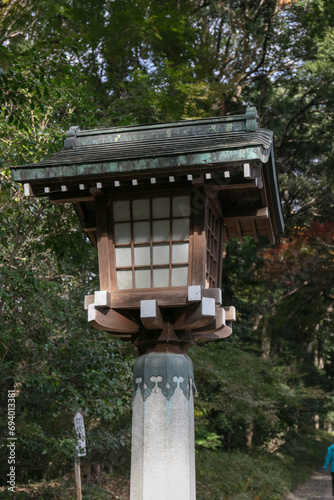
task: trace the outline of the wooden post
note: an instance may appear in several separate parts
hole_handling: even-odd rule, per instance
[[[75,461],[75,472],[76,492],[76,499],[78,500],[82,500],[82,493],[81,478],[80,459],[76,458]]]
[[[81,472],[80,465],[80,457],[86,456],[86,447],[85,432],[83,415],[85,415],[79,408],[75,413],[73,418],[74,426],[77,438],[77,442],[75,460],[75,472],[76,494],[76,500],[82,500]]]

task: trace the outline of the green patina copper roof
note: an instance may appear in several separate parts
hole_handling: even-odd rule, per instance
[[[256,198],[263,207],[269,205],[270,219],[275,232],[283,232],[283,221],[276,174],[273,131],[259,128],[256,108],[251,107],[242,115],[133,126],[82,130],[78,127],[72,127],[67,131],[63,149],[50,158],[32,164],[20,165],[12,168],[12,175],[14,180],[25,184],[25,191],[28,196],[47,196],[54,202],[91,203],[95,189],[103,189],[105,193],[114,194],[115,189],[133,189],[148,182],[156,183],[180,182],[194,184],[201,181],[209,189],[216,189],[219,183],[220,197],[227,205],[229,198],[234,205],[242,194],[248,199]],[[235,189],[239,190],[238,195],[233,193]]]
[[[212,164],[221,164],[231,162],[259,160],[262,164],[268,161],[273,140],[273,135],[271,131],[258,128],[255,108],[248,108],[245,115],[183,121],[168,123],[80,131],[79,127],[71,127],[67,134],[63,149],[52,157],[36,163],[17,166],[12,169],[14,181],[29,182],[71,178],[112,175],[134,171],[138,173],[163,169],[179,168],[185,166]]]

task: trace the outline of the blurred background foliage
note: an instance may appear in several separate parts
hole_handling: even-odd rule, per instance
[[[80,406],[86,413],[88,453],[86,479],[98,480],[101,471],[129,472],[131,371],[134,349],[88,326],[82,304],[84,295],[98,288],[97,255],[81,231],[71,206],[53,206],[46,201],[25,199],[20,187],[11,181],[10,166],[36,161],[60,150],[66,129],[73,124],[85,128],[198,118],[243,113],[247,105],[256,105],[263,128],[274,129],[277,161],[286,231],[275,247],[249,239],[229,242],[224,265],[224,303],[236,305],[238,317],[232,338],[213,344],[198,344],[191,352],[197,373],[196,430],[199,494],[211,498],[279,499],[292,484],[286,471],[308,454],[299,453],[294,443],[306,434],[316,462],[319,458],[317,443],[327,443],[325,434],[314,436],[314,429],[330,430],[334,422],[333,409],[333,261],[334,205],[333,201],[334,64],[334,4],[321,0],[3,0],[0,4],[0,320],[1,437],[6,437],[7,389],[17,389],[17,435],[21,437],[17,459],[21,483],[64,476],[72,467],[74,445],[71,412]],[[261,487],[257,469],[270,462],[272,473]],[[229,470],[228,463],[235,465],[230,482],[220,471]],[[0,461],[6,460],[5,440],[1,440]],[[231,484],[239,484],[239,498]],[[214,497],[218,482],[221,496]]]

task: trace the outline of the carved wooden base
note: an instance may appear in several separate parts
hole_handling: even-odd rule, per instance
[[[187,304],[181,306],[176,303],[174,307],[160,307],[158,301],[153,299],[140,300],[140,308],[130,309],[126,308],[117,310],[113,307],[111,294],[106,291],[95,292],[94,296],[87,296],[86,301],[88,312],[88,320],[91,325],[99,329],[106,331],[123,339],[131,341],[138,348],[139,354],[145,354],[151,352],[161,352],[179,354],[186,354],[188,350],[194,343],[196,339],[203,340],[214,340],[228,337],[232,332],[232,323],[235,319],[235,308],[231,306],[223,307],[221,303],[221,291],[217,289],[207,289],[202,292],[200,286],[190,286],[188,290],[188,297]]]

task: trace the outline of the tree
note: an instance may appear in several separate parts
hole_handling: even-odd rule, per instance
[[[88,444],[89,456],[92,461],[100,461],[126,444],[129,436],[128,410],[130,401],[131,363],[125,348],[105,334],[92,330],[88,326],[82,310],[83,296],[88,287],[96,287],[96,258],[95,251],[83,236],[70,208],[52,207],[49,203],[33,201],[24,203],[21,193],[12,190],[13,197],[2,204],[1,219],[0,313],[1,331],[1,404],[3,417],[7,411],[7,390],[16,389],[16,431],[20,439],[20,452],[17,458],[17,465],[22,472],[20,480],[42,477],[46,474],[64,472],[71,462],[74,449],[74,438],[70,412],[80,407],[87,412]],[[6,436],[6,418],[2,418],[2,436]],[[7,450],[5,445],[1,451],[4,464]],[[116,423],[123,420],[125,425],[118,428]]]
[[[276,135],[276,149],[287,232],[277,249],[261,251],[255,241],[230,242],[225,263],[224,295],[227,302],[236,305],[239,313],[233,340],[247,351],[243,358],[253,367],[254,384],[249,387],[251,418],[246,420],[246,407],[227,392],[210,395],[213,439],[235,441],[240,425],[258,427],[258,439],[263,441],[290,418],[275,405],[275,398],[283,398],[286,388],[278,387],[269,375],[264,386],[260,380],[265,366],[279,366],[286,385],[292,385],[289,402],[295,410],[292,421],[298,422],[303,411],[304,392],[298,393],[301,373],[303,385],[325,405],[329,400],[322,391],[314,392],[320,383],[327,391],[333,367],[330,331],[333,296],[331,285],[333,270],[331,241],[326,236],[332,234],[333,213],[332,174],[334,14],[331,3],[320,0],[279,1],[273,0],[216,1],[212,0],[135,0],[55,0],[9,0],[0,5],[0,71],[1,133],[0,152],[1,257],[0,295],[2,370],[4,389],[18,387],[18,405],[27,405],[18,425],[29,422],[33,438],[25,442],[24,464],[28,467],[28,449],[37,446],[36,457],[45,450],[47,458],[56,452],[60,467],[50,463],[49,471],[60,471],[73,444],[67,412],[77,404],[87,410],[89,432],[100,434],[93,455],[101,456],[102,440],[107,440],[110,451],[127,439],[128,423],[129,351],[104,334],[88,329],[80,301],[83,295],[96,287],[96,255],[80,231],[71,209],[50,206],[47,202],[24,200],[20,188],[12,183],[8,168],[15,164],[33,162],[61,148],[65,130],[71,125],[86,127],[134,124],[244,112],[246,104],[257,105],[262,127],[272,128]],[[224,369],[228,370],[228,347],[216,346],[197,358],[200,367],[212,356],[212,367],[220,366],[217,357],[222,356]],[[230,417],[222,422],[222,397],[231,397]],[[234,409],[243,415],[242,423],[232,418]],[[41,403],[36,387],[46,396]],[[216,367],[213,379],[220,382]],[[294,375],[289,378],[289,370],[292,363]],[[117,424],[108,425],[111,415]],[[40,459],[32,465],[38,470]],[[257,398],[264,403],[256,408]],[[276,424],[268,425],[272,416]],[[114,371],[110,378],[106,369]]]
[[[113,461],[128,443],[131,363],[126,349],[102,333],[93,331],[88,327],[83,309],[84,294],[97,287],[97,260],[95,251],[82,233],[71,207],[55,207],[44,201],[24,199],[22,189],[11,181],[9,167],[15,163],[32,162],[59,148],[63,134],[76,110],[85,106],[82,91],[75,84],[75,70],[67,72],[64,66],[48,65],[29,48],[15,39],[11,47],[1,47],[2,79],[1,95],[2,113],[0,124],[1,136],[0,249],[1,412],[4,418],[7,411],[7,390],[16,389],[16,433],[21,437],[20,453],[17,457],[17,466],[22,472],[20,481],[58,474],[72,465],[75,442],[70,413],[81,406],[87,414],[89,460],[99,462],[113,453]],[[7,419],[2,418],[1,433],[4,439],[7,434]],[[2,463],[7,463],[7,448],[3,445],[0,450]]]

